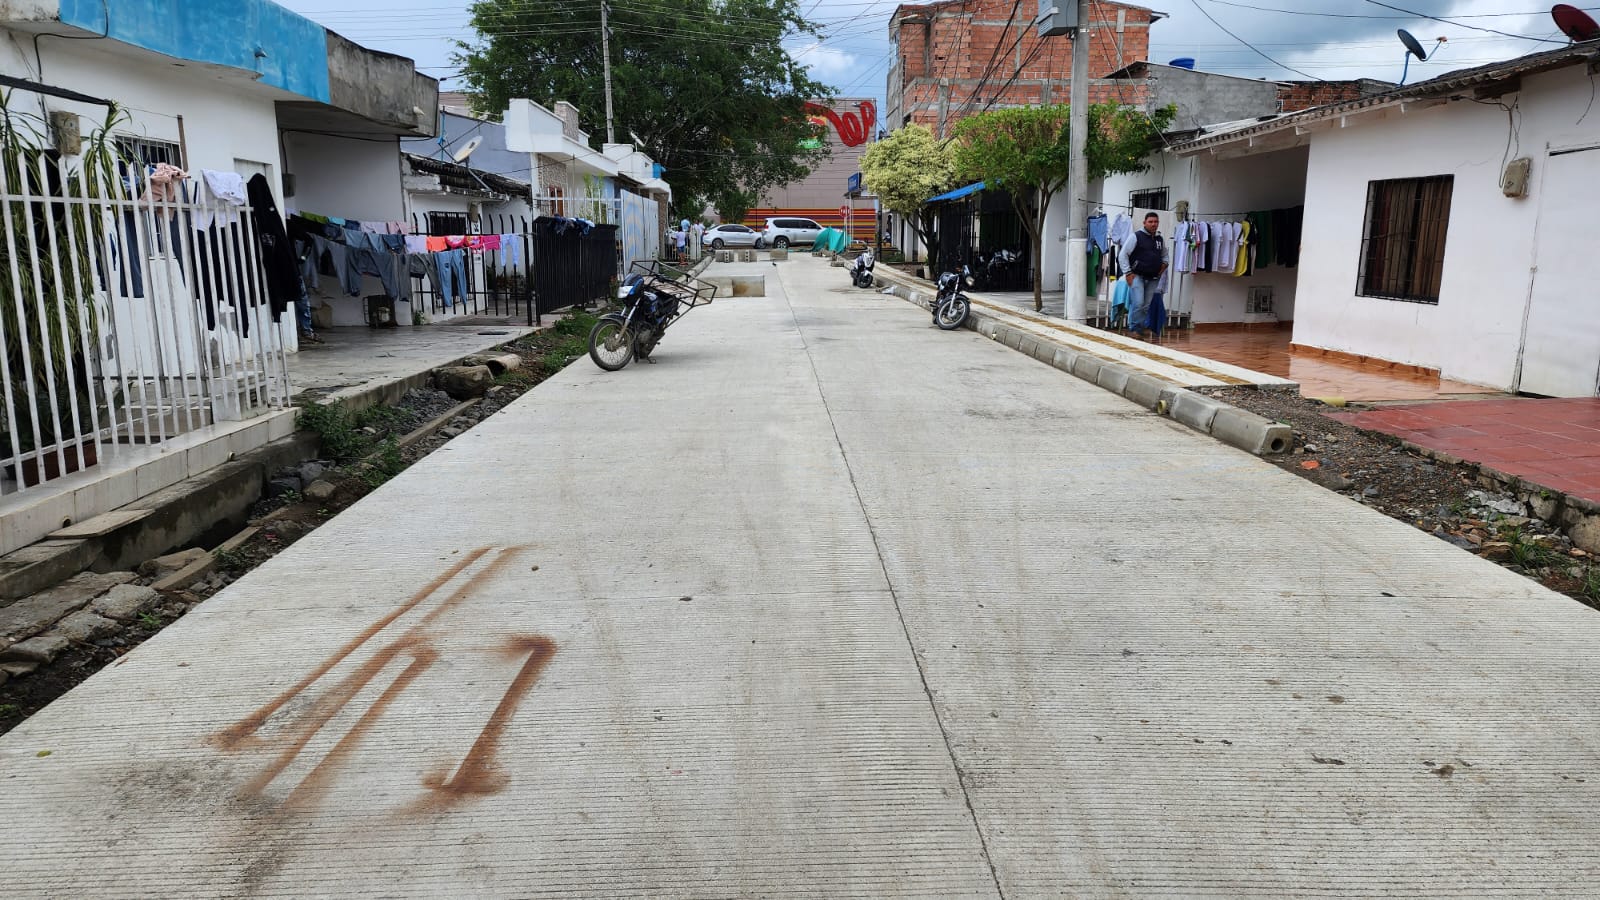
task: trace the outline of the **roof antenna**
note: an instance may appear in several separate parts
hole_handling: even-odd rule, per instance
[[[1404,85],[1407,79],[1410,59],[1414,56],[1421,61],[1426,61],[1430,58],[1430,54],[1424,51],[1421,43],[1409,32],[1404,29],[1397,29],[1397,35],[1406,49],[1405,63],[1400,84]],[[1435,39],[1435,45],[1432,55],[1436,55],[1437,51],[1447,42],[1447,38],[1442,36]]]
[[[1574,42],[1584,42],[1600,39],[1600,26],[1591,17],[1581,10],[1569,4],[1556,4],[1551,11],[1553,19],[1562,32]]]

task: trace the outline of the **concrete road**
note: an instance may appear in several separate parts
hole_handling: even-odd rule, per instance
[[[0,868],[7,897],[167,896],[732,897],[1571,897],[1600,895],[1600,616],[1510,573],[975,335],[933,331],[924,313],[895,298],[846,288],[844,273],[806,257],[767,267],[770,297],[722,301],[683,320],[648,364],[608,375],[581,361],[384,487],[0,740]]]

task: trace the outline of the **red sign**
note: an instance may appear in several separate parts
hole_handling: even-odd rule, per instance
[[[831,123],[845,146],[853,147],[861,145],[870,139],[876,122],[876,114],[874,101],[867,100],[857,103],[857,112],[848,112],[841,114],[824,105],[809,100],[805,105],[805,109],[813,118],[820,117]]]
[[[838,210],[841,217],[848,217],[851,211],[851,207],[848,205],[841,205]]]

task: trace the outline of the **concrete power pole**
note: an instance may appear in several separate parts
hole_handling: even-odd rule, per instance
[[[608,6],[605,0],[601,0],[600,6],[601,18],[601,29],[603,60],[606,128],[607,143],[615,143],[611,75],[609,56]]]
[[[1087,320],[1087,221],[1090,211],[1087,186],[1087,162],[1085,154],[1088,125],[1088,72],[1090,3],[1078,2],[1076,26],[1073,32],[1069,127],[1070,137],[1068,228],[1064,314],[1070,321],[1083,322]]]

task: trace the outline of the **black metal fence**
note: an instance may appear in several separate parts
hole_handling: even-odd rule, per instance
[[[532,288],[539,314],[575,304],[581,304],[607,297],[620,269],[621,249],[618,239],[618,226],[613,224],[586,224],[570,219],[542,217],[531,223],[531,244],[533,249]]]
[[[414,254],[412,272],[412,309],[436,315],[450,313],[524,319],[529,324],[534,324],[541,310],[532,301],[532,255],[529,251],[530,222],[525,216],[502,215],[467,216],[461,213],[428,213],[425,218],[413,215],[413,233],[436,237],[478,235],[508,236],[521,243],[514,255],[507,248],[466,253],[463,267],[464,283],[458,296],[446,297],[441,294],[439,279],[451,277],[449,273],[427,272],[428,267],[439,265],[432,254]]]
[[[938,246],[938,268],[951,272],[961,265],[969,265],[985,290],[1031,290],[1030,241],[1006,194],[996,191],[982,191],[964,198],[942,204],[937,211],[935,240]],[[1009,250],[1017,256],[1010,264],[990,266],[989,260],[999,250]]]

